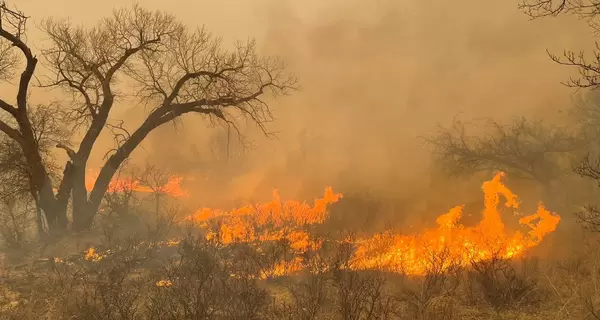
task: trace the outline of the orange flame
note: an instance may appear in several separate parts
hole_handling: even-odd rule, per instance
[[[517,197],[501,181],[505,174],[497,173],[493,179],[484,183],[482,187],[485,196],[484,203],[483,218],[477,226],[468,227],[459,223],[463,213],[464,206],[457,206],[437,218],[438,228],[426,230],[420,234],[408,235],[395,234],[389,231],[354,241],[355,251],[351,260],[351,269],[380,269],[414,275],[424,275],[435,265],[442,268],[453,266],[468,266],[471,262],[497,258],[510,259],[524,254],[526,250],[537,246],[547,234],[555,231],[561,217],[548,211],[539,203],[537,213],[520,219],[519,224],[529,227],[529,232],[525,234],[517,231],[512,234],[507,233],[499,208],[501,196],[505,199],[505,207],[516,209],[520,206]],[[253,206],[247,206],[227,212],[203,208],[184,220],[194,222],[199,227],[208,229],[207,238],[226,244],[237,242],[260,242],[286,239],[290,243],[290,247],[298,252],[321,248],[321,242],[314,240],[302,227],[307,225],[323,223],[327,218],[327,205],[337,202],[343,195],[335,193],[328,187],[323,198],[315,200],[314,206],[294,201],[281,202],[277,189],[273,194],[274,199],[270,202]],[[303,262],[300,258],[274,265],[268,274],[275,276],[300,270]],[[210,221],[218,220],[217,228],[211,228]]]
[[[556,230],[561,217],[549,211],[540,202],[536,213],[519,219],[519,224],[529,230],[524,233],[520,231],[508,232],[501,215],[501,198],[505,199],[504,206],[509,209],[519,209],[518,197],[502,183],[505,173],[497,173],[491,180],[483,183],[484,207],[481,220],[476,226],[466,226],[460,223],[464,206],[457,206],[436,218],[437,228],[427,229],[418,234],[404,235],[388,231],[357,240],[344,239],[356,248],[350,260],[349,267],[354,270],[379,269],[411,275],[425,275],[434,268],[438,270],[455,266],[464,267],[476,262],[495,258],[510,259],[524,255],[530,249],[537,246],[545,236]],[[305,269],[305,262],[301,256],[305,251],[321,249],[322,241],[313,238],[305,228],[310,225],[321,224],[328,218],[328,206],[339,201],[343,194],[334,193],[331,187],[327,187],[323,197],[314,201],[313,205],[296,201],[282,201],[276,189],[273,193],[273,200],[264,204],[250,205],[229,211],[202,208],[185,218],[183,222],[191,223],[207,231],[206,238],[222,244],[243,243],[259,244],[263,242],[285,240],[297,255],[292,259],[278,262],[262,271],[259,277],[266,278],[290,274]],[[100,261],[105,255],[99,254],[91,247],[85,254],[85,260]],[[146,190],[134,181],[118,180],[113,185],[114,190],[119,190],[118,183],[124,182],[138,190]],[[180,190],[181,179],[174,180],[163,190]],[[157,245],[178,246],[179,240],[173,239]]]
[[[181,184],[183,182],[183,178],[178,176],[171,176],[165,185],[152,188],[144,185],[138,180],[129,177],[125,178],[113,178],[110,182],[107,191],[110,192],[125,192],[130,191],[146,193],[160,192],[178,198],[186,197],[190,195],[183,188]],[[86,176],[86,180],[85,182],[87,191],[92,190],[99,174],[97,172],[89,170]]]
[[[202,208],[192,215],[185,218],[185,221],[191,222],[200,227],[206,228],[210,230],[207,236],[208,239],[217,241],[224,244],[239,242],[271,241],[285,239],[289,241],[291,248],[300,252],[320,247],[319,243],[310,239],[310,235],[305,231],[296,229],[303,226],[323,223],[327,217],[327,205],[337,202],[343,195],[333,192],[332,187],[327,187],[323,198],[315,200],[312,207],[306,203],[291,200],[282,202],[276,189],[273,193],[273,200],[263,204],[245,206],[228,212],[206,208]],[[219,218],[217,231],[211,229],[209,223]]]
[[[408,236],[395,234],[388,232],[358,242],[358,247],[353,258],[353,266],[358,269],[384,268],[390,271],[398,271],[408,274],[422,275],[426,273],[436,264],[443,268],[453,265],[460,266],[466,266],[473,262],[487,260],[494,258],[510,259],[524,254],[526,250],[536,246],[541,242],[545,235],[554,231],[560,221],[560,217],[549,212],[539,203],[537,213],[520,219],[520,224],[530,227],[530,231],[525,235],[517,231],[510,236],[506,231],[498,209],[501,195],[506,199],[505,207],[518,209],[517,197],[501,181],[505,173],[498,173],[492,180],[484,183],[482,188],[485,195],[483,218],[477,226],[467,227],[458,223],[463,213],[463,206],[454,207],[447,213],[437,218],[438,229],[425,230],[422,234]],[[445,261],[431,261],[440,258]]]

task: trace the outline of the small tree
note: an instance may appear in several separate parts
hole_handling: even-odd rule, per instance
[[[157,217],[159,216],[161,208],[161,200],[175,191],[169,189],[176,187],[169,184],[175,176],[167,170],[155,166],[151,164],[147,164],[141,174],[139,181],[141,185],[148,188],[151,193],[151,196],[154,203],[154,212]]]
[[[228,51],[222,44],[221,39],[213,37],[203,28],[190,30],[168,13],[148,11],[135,4],[131,9],[115,10],[111,17],[103,19],[93,28],[75,26],[67,20],[48,19],[42,23],[42,29],[49,38],[50,45],[40,51],[50,75],[45,87],[60,89],[74,96],[72,103],[63,105],[69,112],[69,125],[83,133],[83,138],[72,148],[65,144],[56,145],[66,151],[70,159],[61,178],[53,179],[50,168],[43,160],[42,151],[36,141],[28,104],[29,90],[38,62],[25,38],[26,16],[1,5],[0,10],[0,42],[10,53],[1,57],[2,74],[6,79],[20,64],[14,55],[18,54],[25,67],[20,75],[15,104],[0,98],[0,109],[11,121],[0,121],[0,131],[18,144],[23,153],[28,169],[30,185],[36,194],[51,229],[61,229],[67,225],[66,211],[68,202],[72,198],[74,230],[89,229],[111,180],[122,164],[153,130],[186,114],[196,114],[225,123],[235,129],[241,118],[247,119],[266,132],[265,123],[273,119],[265,98],[268,94],[275,96],[288,93],[295,86],[295,79],[285,73],[282,65],[277,59],[258,56],[255,42],[237,43]],[[122,134],[117,146],[107,156],[92,190],[87,190],[85,184],[87,163],[97,140],[104,128],[111,125],[110,117],[120,94],[126,93],[133,99],[132,103],[145,104],[148,112],[141,124],[130,133]]]
[[[540,122],[531,121],[521,118],[508,125],[503,125],[493,121],[488,122],[483,133],[479,136],[470,134],[466,127],[473,124],[455,120],[451,128],[439,127],[438,132],[425,140],[433,146],[434,154],[441,165],[448,173],[455,175],[472,174],[478,172],[486,172],[503,171],[516,176],[546,184],[560,177],[568,166],[568,159],[570,154],[578,149],[580,145],[580,140],[568,131],[559,128],[544,125]]]
[[[105,194],[104,201],[109,216],[115,213],[121,216],[127,216],[131,214],[132,210],[135,206],[138,199],[136,196],[137,178],[135,177],[139,175],[137,168],[133,167],[131,168],[127,168],[123,165],[118,172],[116,176],[118,183],[113,183],[113,187],[109,188]]]

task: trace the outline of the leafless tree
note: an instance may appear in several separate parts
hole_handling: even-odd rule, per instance
[[[600,159],[596,157],[592,158],[590,155],[586,155],[581,162],[574,167],[574,172],[580,175],[580,176],[595,180],[600,187]],[[596,205],[586,205],[583,210],[576,213],[579,222],[586,228],[594,232],[600,232],[600,211]]]
[[[0,209],[2,212],[0,215],[0,237],[5,246],[12,248],[20,248],[24,243],[27,237],[28,230],[32,225],[32,221],[31,208],[27,206],[21,206],[17,197],[12,198],[4,197],[0,203]]]
[[[544,17],[553,16],[557,16],[561,14],[578,16],[577,17],[586,21],[596,34],[600,34],[600,22],[598,19],[600,12],[600,0],[522,0],[519,8],[525,13],[534,19]],[[572,78],[564,82],[565,85],[576,88],[596,88],[600,83],[600,45],[596,41],[596,50],[590,55],[586,55],[584,51],[577,52],[569,50],[564,50],[562,56],[548,52],[551,59],[557,63],[575,67],[579,70],[579,77]]]
[[[257,125],[267,134],[266,123],[273,119],[266,97],[289,93],[295,86],[295,79],[285,73],[281,62],[276,59],[257,55],[255,42],[237,43],[228,51],[220,39],[213,36],[203,28],[190,30],[168,13],[148,11],[135,4],[132,8],[115,10],[111,16],[101,20],[93,29],[73,25],[68,20],[48,19],[43,22],[42,29],[49,38],[50,45],[41,50],[41,55],[51,75],[44,85],[50,88],[59,88],[73,95],[73,100],[69,107],[70,124],[83,132],[83,138],[72,148],[64,144],[56,145],[66,151],[70,158],[54,192],[54,183],[35,138],[32,122],[29,116],[28,93],[39,60],[24,39],[26,16],[2,6],[2,24],[0,28],[0,39],[14,47],[26,64],[19,80],[16,104],[0,99],[0,109],[13,120],[14,125],[7,121],[0,121],[0,131],[17,143],[22,150],[31,175],[30,184],[39,196],[40,203],[51,228],[60,229],[67,225],[66,210],[69,198],[72,198],[73,216],[72,226],[76,231],[90,227],[111,180],[121,165],[154,129],[185,114],[198,114],[227,124],[235,130],[240,120],[245,119]],[[111,124],[110,115],[117,102],[126,92],[136,103],[145,105],[149,111],[142,124],[130,132],[122,130],[116,147],[108,153],[95,184],[88,194],[85,184],[86,168],[90,155],[101,132]]]
[[[129,168],[125,165],[122,165],[117,172],[116,177],[120,182],[113,188],[109,188],[105,194],[104,199],[104,208],[101,208],[101,211],[107,211],[107,216],[111,216],[115,213],[120,216],[128,216],[136,205],[138,198],[135,191],[136,186],[135,182],[139,173],[136,167]]]
[[[157,216],[160,214],[161,204],[161,200],[166,196],[172,193],[175,190],[169,190],[170,187],[175,187],[168,184],[174,177],[174,175],[164,168],[160,168],[154,165],[150,164],[146,164],[140,175],[139,181],[141,185],[148,188],[151,191],[154,202],[154,211]]]
[[[489,121],[484,128],[485,132],[480,136],[469,134],[467,126],[474,124],[455,120],[451,128],[440,127],[437,133],[425,139],[433,146],[435,155],[442,166],[451,174],[471,174],[477,172],[483,172],[504,171],[516,176],[537,181],[544,184],[560,177],[569,166],[565,165],[566,157],[580,146],[579,138],[565,130],[522,118],[508,125],[503,125],[494,121]]]

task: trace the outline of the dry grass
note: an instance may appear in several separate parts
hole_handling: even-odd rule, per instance
[[[147,245],[159,237],[155,230],[148,230],[145,236],[123,237],[111,233],[110,254],[96,262],[84,260],[82,253],[60,261],[52,259],[31,259],[26,263],[5,265],[0,276],[0,319],[292,319],[340,319],[347,320],[388,319],[447,320],[456,319],[600,319],[600,252],[588,251],[586,255],[557,263],[543,264],[534,260],[508,261],[497,259],[475,263],[469,268],[431,266],[429,274],[421,278],[375,271],[349,271],[352,248],[346,245],[325,246],[322,251],[307,254],[308,268],[296,275],[266,280],[254,278],[271,262],[286,256],[286,250],[277,248],[285,244],[267,244],[259,250],[254,246],[246,244],[225,246],[191,235],[176,247],[160,247]],[[442,258],[432,260],[442,263]]]
[[[153,221],[133,221],[139,227],[133,236],[124,216],[100,219],[96,232],[80,235],[70,235],[55,243],[28,250],[26,255],[0,254],[0,319],[105,319],[109,320],[226,319],[374,320],[378,319],[421,320],[488,319],[600,319],[600,251],[591,246],[585,253],[557,263],[541,262],[531,259],[508,261],[499,259],[473,263],[466,269],[448,263],[445,256],[432,257],[428,273],[423,278],[379,271],[350,271],[353,248],[346,243],[326,242],[320,251],[304,253],[305,270],[297,274],[265,280],[254,277],[283,259],[289,259],[294,254],[286,241],[257,244],[224,245],[204,240],[197,229],[173,229],[173,215],[153,217]],[[85,260],[83,251],[91,246],[108,254],[98,261]],[[173,247],[154,245],[175,235],[184,236],[185,240]]]

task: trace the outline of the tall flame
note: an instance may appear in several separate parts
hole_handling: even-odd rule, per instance
[[[536,246],[541,242],[545,235],[554,231],[560,221],[560,216],[551,213],[544,208],[543,204],[539,202],[537,213],[521,218],[519,223],[531,229],[526,235],[518,231],[511,234],[507,232],[499,211],[500,195],[506,199],[505,207],[517,209],[519,205],[516,195],[509,190],[501,181],[505,173],[497,173],[493,179],[484,183],[482,188],[485,195],[484,202],[483,218],[476,226],[467,227],[459,223],[464,206],[457,206],[437,218],[438,228],[427,230],[420,234],[406,236],[388,232],[360,241],[357,249],[353,258],[353,266],[358,269],[382,268],[392,271],[400,271],[407,274],[426,274],[435,263],[442,264],[441,267],[447,267],[451,265],[466,266],[473,262],[496,258],[509,259],[522,255],[526,250]],[[441,258],[445,261],[431,261]]]

